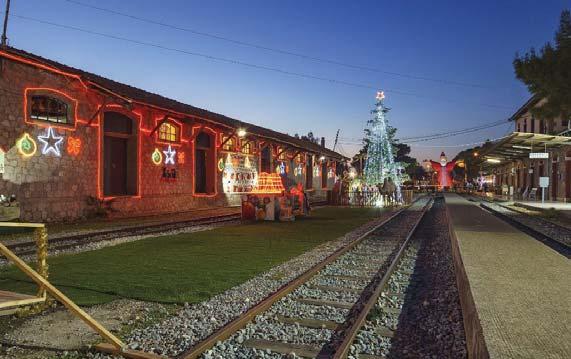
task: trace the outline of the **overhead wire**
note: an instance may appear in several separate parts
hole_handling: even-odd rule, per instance
[[[236,65],[279,73],[286,75],[315,80],[342,85],[373,90],[379,90],[380,86],[374,86],[370,84],[359,83],[291,71],[280,68],[246,62],[229,58],[221,57],[203,53],[191,51],[149,42],[134,39],[73,26],[54,22],[17,14],[13,14],[12,16],[19,19],[30,21],[64,29],[80,32],[135,44],[183,54]],[[466,104],[467,103],[444,98],[428,96],[394,89],[383,88],[383,91],[395,94],[416,97],[445,102]],[[512,107],[508,106],[475,102],[468,102],[472,105],[498,109],[512,109]]]
[[[256,44],[219,35],[186,27],[171,24],[160,21],[123,12],[106,7],[98,6],[75,0],[62,0],[70,3],[79,6],[131,19],[137,21],[151,24],[178,31],[190,33],[196,35],[226,42],[238,45],[304,59],[358,70],[380,73],[393,76],[417,80],[433,82],[450,85],[486,89],[491,89],[495,87],[480,84],[476,84],[467,82],[407,74],[398,72],[388,71],[372,67],[353,64],[319,57],[273,47]]]

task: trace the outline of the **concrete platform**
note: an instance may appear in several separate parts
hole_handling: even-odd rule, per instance
[[[571,263],[563,256],[456,194],[445,194],[451,229],[456,266],[469,350],[474,357],[511,358],[571,358]]]
[[[517,200],[513,202],[514,205],[530,210],[534,211],[543,212],[549,210],[555,209],[560,215],[568,220],[571,220],[571,202],[547,201],[543,203],[540,201],[521,201]]]

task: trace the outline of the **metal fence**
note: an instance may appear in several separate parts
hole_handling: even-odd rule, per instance
[[[358,190],[337,194],[339,195],[333,198],[333,204],[345,206],[368,207],[377,207],[394,205],[398,204],[394,195],[389,195],[383,194],[378,191],[372,190],[358,191]],[[402,190],[401,192],[403,204],[411,204],[413,197],[413,190]]]

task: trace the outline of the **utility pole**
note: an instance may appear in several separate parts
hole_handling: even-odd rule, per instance
[[[9,13],[10,5],[10,0],[6,0],[6,7],[4,21],[3,26],[3,30],[1,40],[1,45],[4,49],[7,45],[7,29]]]
[[[340,130],[341,129],[338,129],[336,135],[333,148],[333,151],[335,151],[336,146],[338,142],[338,138]]]

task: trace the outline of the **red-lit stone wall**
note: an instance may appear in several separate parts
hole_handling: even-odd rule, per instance
[[[133,119],[137,125],[135,130],[138,144],[138,162],[129,164],[129,171],[137,171],[138,189],[136,195],[116,197],[112,200],[113,216],[134,216],[182,212],[204,207],[238,205],[240,201],[240,194],[225,194],[222,185],[222,172],[215,170],[215,184],[216,192],[206,196],[193,195],[193,155],[194,151],[191,128],[187,123],[182,124],[181,143],[171,146],[177,153],[175,164],[167,166],[169,170],[176,169],[177,176],[175,180],[163,178],[164,156],[161,165],[154,164],[151,158],[156,148],[161,152],[167,150],[167,144],[157,142],[157,135],[150,133],[165,114],[162,110],[139,105],[127,106],[117,98],[88,87],[77,79],[2,58],[0,77],[0,147],[6,152],[4,173],[0,174],[0,194],[7,196],[15,194],[19,203],[21,220],[42,222],[71,221],[94,216],[96,207],[89,203],[88,197],[103,199],[103,157],[102,150],[103,132],[101,124],[105,111],[119,112]],[[26,89],[52,94],[77,107],[74,112],[75,122],[73,126],[52,126],[54,135],[62,138],[59,148],[60,156],[50,153],[42,154],[42,145],[37,136],[45,135],[51,124],[31,121],[25,118]],[[28,157],[22,155],[17,148],[17,141],[26,132],[38,146],[36,153]],[[309,195],[320,198],[326,197],[319,178],[315,178],[314,191]],[[68,152],[68,147],[72,141],[81,142],[78,153]],[[217,143],[221,141],[220,134],[224,127],[207,124],[212,130],[217,131]],[[226,155],[217,148],[214,166]],[[255,167],[259,161],[254,155],[251,162]],[[106,105],[102,111],[97,111],[104,101]],[[184,164],[177,154],[184,153]]]

